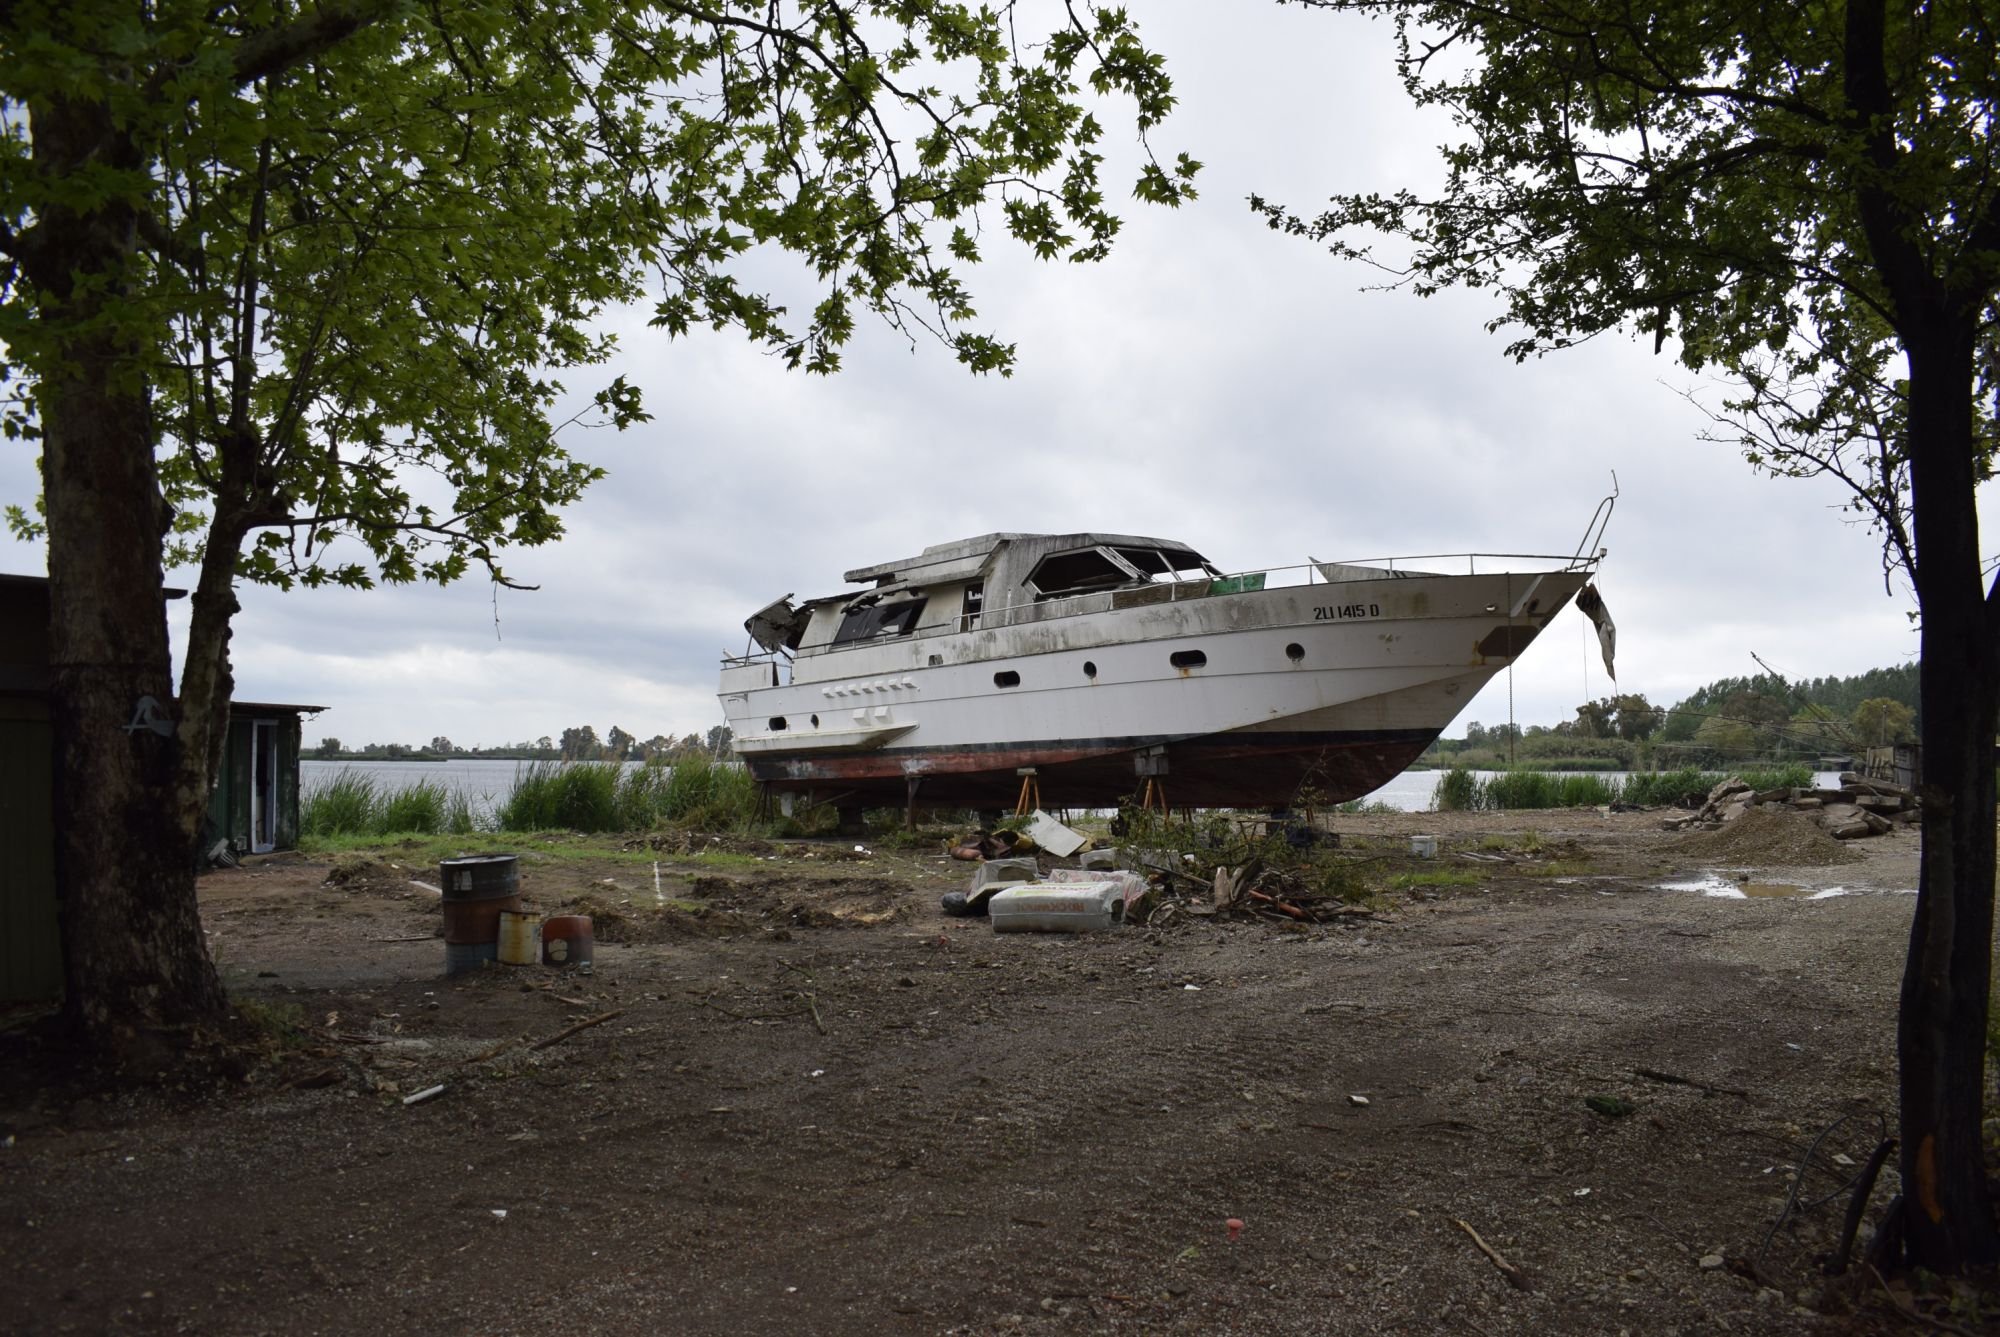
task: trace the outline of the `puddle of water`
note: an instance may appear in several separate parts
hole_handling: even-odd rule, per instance
[[[1770,898],[1789,898],[1813,900],[1827,899],[1850,894],[1844,887],[1821,888],[1781,883],[1742,882],[1731,878],[1710,876],[1696,880],[1662,883],[1661,890],[1699,893],[1707,897],[1731,899]]]

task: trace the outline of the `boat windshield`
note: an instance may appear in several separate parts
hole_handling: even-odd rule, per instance
[[[875,603],[849,607],[833,639],[833,644],[840,645],[879,638],[905,635],[913,631],[926,602],[923,598],[885,604]]]
[[[1192,551],[1125,546],[1097,546],[1050,555],[1038,563],[1026,582],[1044,599],[1061,598],[1172,579],[1181,571],[1206,571],[1202,558]]]

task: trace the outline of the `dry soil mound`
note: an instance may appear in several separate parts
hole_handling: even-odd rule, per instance
[[[1661,854],[1712,863],[1743,862],[1782,866],[1828,866],[1859,861],[1861,855],[1819,828],[1808,813],[1776,805],[1758,805],[1717,829],[1693,830],[1659,847]]]

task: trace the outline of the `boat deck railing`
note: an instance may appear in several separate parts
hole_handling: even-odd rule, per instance
[[[954,630],[962,632],[978,628],[998,628],[1130,607],[1310,585],[1348,584],[1362,581],[1481,574],[1482,563],[1486,573],[1590,570],[1600,559],[1548,554],[1458,553],[1308,563],[1188,580],[1162,580],[1150,584],[997,607],[990,605],[978,613],[960,615]]]

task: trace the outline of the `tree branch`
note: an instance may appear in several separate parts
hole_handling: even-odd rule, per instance
[[[247,35],[237,42],[232,57],[232,73],[235,83],[246,84],[283,72],[328,50],[360,30],[388,17],[399,8],[398,0],[335,0],[312,13],[285,24]]]

